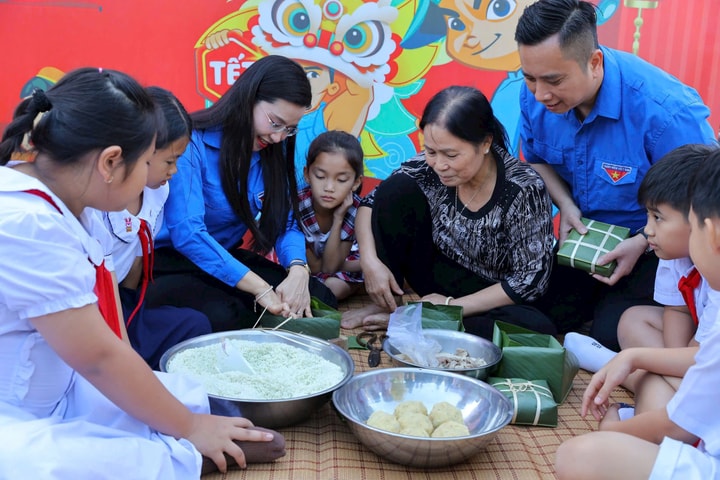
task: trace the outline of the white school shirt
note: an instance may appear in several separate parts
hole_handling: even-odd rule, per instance
[[[156,189],[144,188],[141,208],[136,216],[126,210],[119,212],[102,212],[105,226],[111,234],[112,240],[112,253],[118,282],[122,282],[129,272],[136,257],[142,257],[142,249],[138,234],[140,227],[140,218],[148,223],[154,239],[161,229],[163,217],[162,212],[169,193],[169,184],[165,183]]]
[[[678,390],[667,405],[667,412],[670,419],[679,426],[702,440],[699,447],[714,457],[720,457],[720,414],[718,410],[718,399],[720,395],[720,328],[713,328],[705,340],[701,342],[698,352],[695,357],[695,364],[689,368],[683,378]],[[720,325],[716,319],[715,325]]]
[[[654,300],[663,305],[670,306],[685,306],[686,304],[678,288],[678,282],[692,270],[693,264],[689,257],[667,260],[660,259],[657,267],[654,291]],[[695,304],[699,322],[695,337],[698,342],[703,341],[709,334],[715,324],[720,308],[720,293],[710,288],[705,279],[701,277],[700,285],[694,291]]]
[[[0,446],[0,478],[11,480],[31,478],[104,478],[115,472],[124,472],[126,478],[198,479],[200,475],[201,456],[189,441],[160,434],[122,411],[75,372],[55,352],[28,319],[98,302],[94,290],[96,279],[95,266],[103,262],[106,250],[97,238],[108,234],[97,211],[85,209],[77,219],[58,198],[36,179],[7,167],[0,166],[0,303]],[[195,413],[209,413],[207,395],[200,385],[177,376],[166,375],[161,381]],[[63,214],[44,198],[23,191],[31,189],[40,190],[50,196]]]
[[[89,235],[87,229],[97,228],[98,217],[87,210],[82,213],[79,220],[41,181],[7,167],[0,167],[0,276],[0,413],[4,402],[39,417],[49,415],[62,399],[72,382],[73,370],[60,359],[28,319],[96,303],[98,299],[93,292],[96,280],[95,265],[100,265],[104,259],[104,250],[100,243]],[[36,195],[23,192],[32,189],[43,191],[51,197],[62,213],[46,200]]]

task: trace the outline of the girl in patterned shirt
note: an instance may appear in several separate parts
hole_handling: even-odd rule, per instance
[[[346,298],[362,287],[363,278],[359,261],[358,248],[354,233],[354,219],[361,199],[357,193],[361,187],[363,168],[363,152],[357,139],[348,133],[340,131],[329,131],[321,134],[310,144],[304,175],[308,185],[299,191],[299,208],[302,229],[305,235],[308,264],[313,275],[324,282],[339,300]]]

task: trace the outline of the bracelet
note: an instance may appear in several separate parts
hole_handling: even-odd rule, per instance
[[[444,304],[446,305],[450,305],[450,301],[454,299],[454,297],[450,296],[449,295],[446,299]]]
[[[266,290],[255,296],[253,304],[253,311],[256,312],[257,310],[257,304],[260,299],[270,292],[273,291],[274,287],[273,286],[269,286]]]
[[[304,268],[308,273],[310,275],[312,274],[311,270],[309,266],[306,261],[298,259],[297,259],[290,262],[286,270],[289,272],[290,268],[294,266],[300,266]]]

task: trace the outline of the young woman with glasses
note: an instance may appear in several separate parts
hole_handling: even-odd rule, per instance
[[[297,125],[311,101],[311,89],[304,70],[293,61],[281,56],[268,56],[251,65],[213,106],[191,114],[194,128],[190,144],[177,163],[178,172],[172,180],[166,205],[163,229],[158,236],[154,270],[155,282],[147,289],[147,303],[190,307],[205,313],[210,320],[214,331],[251,327],[263,310],[287,317],[311,316],[310,303],[311,295],[334,307],[337,303],[331,292],[317,280],[310,277],[306,262],[305,241],[296,219],[297,203],[294,155]],[[279,264],[265,258],[274,248]],[[251,237],[248,245],[242,243],[247,232]]]

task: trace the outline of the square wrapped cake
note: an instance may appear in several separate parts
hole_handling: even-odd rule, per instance
[[[601,256],[615,248],[620,242],[629,237],[631,231],[627,228],[583,218],[583,223],[588,227],[588,232],[584,235],[579,234],[577,230],[573,229],[557,252],[559,264],[581,269],[591,273],[596,273],[607,277],[611,275],[616,266],[614,261],[605,265],[598,265],[597,261]]]

